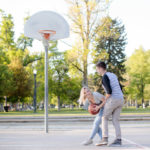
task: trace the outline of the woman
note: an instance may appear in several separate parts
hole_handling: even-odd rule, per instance
[[[88,145],[93,143],[93,138],[94,138],[96,134],[98,134],[100,138],[101,141],[102,137],[102,132],[100,127],[99,126],[101,122],[101,119],[103,111],[103,106],[105,102],[105,99],[103,95],[97,92],[91,92],[89,88],[88,87],[84,87],[81,89],[79,101],[80,105],[84,105],[84,108],[87,109],[88,109],[89,104],[92,103],[99,104],[101,105],[96,106],[97,111],[99,108],[100,110],[96,117],[94,121],[93,126],[92,132],[88,140],[85,141],[81,144],[85,145]]]

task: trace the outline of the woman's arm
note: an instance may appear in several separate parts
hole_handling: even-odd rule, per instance
[[[102,103],[98,106],[98,110],[99,109],[104,106],[104,105],[106,101],[105,97],[101,98]]]
[[[105,98],[103,98],[102,103],[94,108],[92,109],[95,110],[96,110],[96,111],[103,107],[106,101]]]
[[[97,98],[98,99],[102,102],[100,105],[96,106],[97,107],[93,109],[97,109],[97,110],[104,106],[104,105],[106,101],[105,96],[97,92],[96,91],[95,95]]]

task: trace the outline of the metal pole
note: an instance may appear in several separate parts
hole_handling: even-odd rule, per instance
[[[36,74],[34,74],[34,113],[36,113]]]
[[[44,45],[45,49],[45,132],[48,133],[48,41],[46,41]]]

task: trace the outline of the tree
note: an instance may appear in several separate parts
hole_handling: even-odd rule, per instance
[[[72,57],[70,57],[68,57],[72,65],[82,73],[83,77],[83,83],[84,85],[88,85],[88,77],[87,79],[88,73],[88,59],[91,49],[91,44],[97,32],[97,30],[95,30],[95,27],[99,24],[100,12],[102,12],[102,10],[106,10],[106,9],[108,6],[108,1],[104,0],[100,1],[101,0],[67,0],[67,1],[69,5],[69,9],[68,16],[72,22],[72,27],[71,25],[72,32],[73,32],[78,36],[77,39],[78,39],[76,43],[77,43],[77,48],[76,46],[73,47],[74,54],[75,53],[76,53],[73,57],[76,56],[78,57],[80,55],[80,60],[80,62],[79,62],[74,59],[73,60],[75,61],[72,61]],[[78,50],[77,50],[78,46],[80,50],[80,54],[78,53]],[[76,50],[76,51],[74,51],[74,47]]]
[[[67,64],[64,59],[63,56],[63,54],[62,53],[58,53],[54,55],[53,56],[51,63],[50,61],[52,71],[53,73],[51,82],[49,82],[50,86],[48,86],[52,88],[50,88],[57,97],[58,101],[58,111],[60,111],[61,100],[61,96],[63,96],[65,92],[65,88],[67,88],[63,86],[64,79],[68,76],[67,75],[68,69]]]
[[[17,45],[17,49],[19,49],[25,52],[25,56],[24,54],[25,57],[23,59],[23,66],[26,66],[38,60],[40,60],[43,58],[39,55],[35,54],[30,55],[28,49],[30,47],[32,47],[33,39],[31,38],[25,37],[23,33],[22,33],[17,40],[17,44],[15,45]],[[24,22],[25,22],[31,17],[29,16],[28,16],[24,18]]]
[[[2,87],[1,85],[0,90],[0,96],[5,96],[9,97],[8,101],[13,102],[19,102],[17,101],[23,102],[28,96],[32,96],[32,80],[33,82],[32,75],[32,68],[31,64],[36,61],[42,59],[41,55],[33,54],[31,55],[27,47],[31,47],[32,45],[33,40],[29,38],[26,38],[23,33],[18,39],[16,43],[14,40],[14,26],[13,19],[11,15],[12,14],[5,14],[4,11],[0,10],[1,23],[0,26],[0,77],[0,84],[4,86]]]
[[[67,76],[69,77],[64,78],[63,87],[65,87],[65,91],[64,89],[65,94],[64,97],[65,95],[63,103],[68,104],[76,105],[77,103],[77,101],[80,95],[81,85],[81,81],[82,79],[78,77],[71,77]]]
[[[3,48],[4,51],[13,50],[15,49],[14,34],[13,28],[14,28],[13,18],[12,18],[11,14],[6,15],[4,12],[5,11],[0,10],[1,19],[2,19],[0,26],[0,47]]]
[[[16,49],[15,48],[14,38],[14,34],[13,27],[14,27],[13,20],[12,16],[10,14],[6,15],[3,10],[0,10],[1,23],[0,26],[0,86],[0,95],[1,99],[4,99],[4,96],[7,97],[10,90],[14,91],[11,89],[13,88],[12,85],[13,80],[12,79],[12,74],[8,66],[8,64],[10,61],[7,54],[8,51]]]
[[[77,100],[79,97],[81,86],[81,79],[77,77],[73,77],[69,76],[68,71],[68,65],[65,59],[64,54],[65,53],[58,53],[54,55],[51,58],[50,64],[51,68],[51,73],[53,73],[49,75],[49,91],[53,93],[57,98],[58,111],[60,111],[60,106],[63,104],[77,104]]]
[[[141,99],[141,103],[144,104],[145,94],[145,89],[150,83],[150,60],[149,62],[150,53],[149,51],[145,51],[141,46],[139,49],[136,49],[132,56],[127,60],[127,72],[129,76],[129,83],[126,90],[129,91],[128,94],[135,98]]]
[[[100,60],[105,61],[107,65],[107,70],[116,74],[120,82],[121,81],[125,81],[123,77],[123,76],[125,73],[125,66],[126,56],[124,50],[125,52],[126,40],[126,35],[124,25],[122,25],[122,23],[116,19],[112,19],[108,16],[101,20],[101,25],[96,27],[99,31],[96,36],[94,46],[95,44],[95,48],[93,52],[93,62],[95,63],[99,61]]]
[[[27,47],[32,47],[33,39],[29,38],[24,36],[24,34],[21,34],[19,38],[17,40],[17,47],[22,50],[24,51]]]
[[[9,69],[7,65],[1,64],[0,65],[0,86],[1,84],[0,89],[0,96],[3,100],[4,98],[4,96],[8,96],[9,92],[9,91],[13,91],[14,86],[13,88],[12,84],[13,82],[12,73],[10,69]]]
[[[96,31],[97,29],[98,31],[95,37],[95,41],[93,43],[94,47],[95,47],[92,52],[92,56],[93,62],[94,64],[98,62],[99,60],[104,61],[107,65],[107,70],[116,74],[119,80],[123,85],[125,81],[124,75],[126,71],[125,66],[126,57],[125,54],[126,36],[124,25],[122,25],[122,23],[116,19],[112,19],[108,16],[101,19],[101,24],[96,27]],[[98,85],[101,85],[101,77],[96,73],[93,75],[91,75],[93,81],[92,85],[94,88],[95,89],[102,93],[104,92],[102,87]]]
[[[19,58],[18,60],[17,56],[15,59],[13,59],[9,65],[9,67],[13,74],[13,86],[14,90],[10,90],[8,95],[9,95],[11,103],[12,102],[24,102],[24,98],[26,97],[30,97],[32,94],[32,79],[29,73],[26,71],[21,62]]]
[[[76,76],[76,77],[69,75],[68,64],[66,60],[65,53],[59,52],[57,48],[57,42],[51,42],[50,45],[51,45],[49,48],[49,64],[48,71],[49,95],[49,103],[52,104],[56,104],[58,107],[58,111],[60,111],[60,108],[62,104],[72,104],[76,103],[79,96],[80,91],[81,87],[81,80],[80,78]],[[36,67],[38,73],[37,75],[37,79],[38,101],[39,101],[43,100],[44,96],[44,59],[42,59],[38,61]],[[45,54],[43,53],[40,55],[42,56]]]
[[[104,94],[105,93],[103,87],[99,85],[102,85],[102,81],[100,75],[99,76],[97,72],[93,74],[91,74],[93,73],[89,74],[88,79],[89,77],[89,85],[90,89],[94,89],[92,90],[97,91],[101,93],[102,94]]]

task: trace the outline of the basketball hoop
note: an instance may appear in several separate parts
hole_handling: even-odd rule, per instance
[[[51,11],[40,11],[42,12],[38,12],[29,18],[26,23],[24,28],[24,32],[25,36],[42,41],[45,49],[45,99],[44,107],[45,109],[45,132],[48,133],[48,62],[48,55],[49,41],[52,40],[57,40],[61,39],[66,38],[69,36],[69,25],[65,19],[62,16],[55,12]]]
[[[55,32],[57,31],[51,30],[40,30],[39,32],[45,40],[50,40],[50,36],[51,36],[57,33]]]

